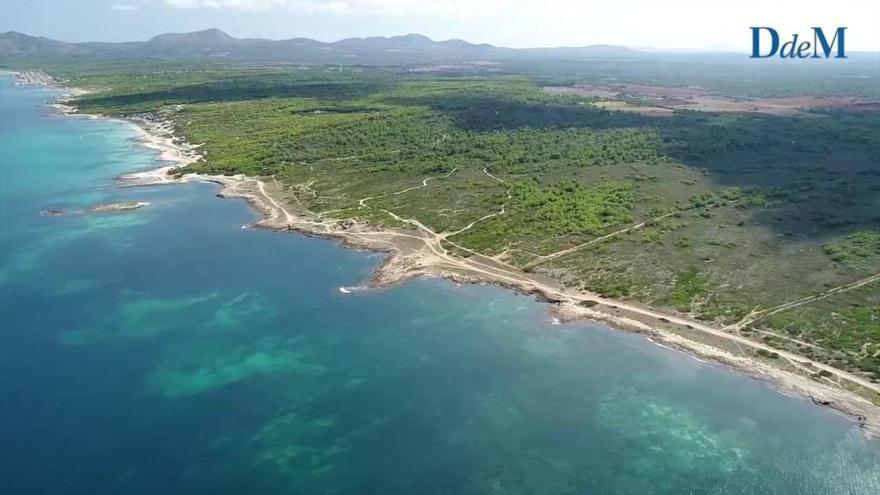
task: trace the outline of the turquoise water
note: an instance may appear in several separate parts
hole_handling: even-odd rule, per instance
[[[154,153],[137,147],[131,127],[111,121],[55,117],[45,105],[53,91],[12,86],[8,78],[0,78],[0,476],[5,494],[241,494],[245,493],[360,494],[598,494],[602,493],[797,494],[880,494],[880,445],[865,439],[854,423],[803,400],[783,396],[762,383],[597,324],[551,325],[543,305],[501,289],[422,280],[384,291],[344,295],[337,288],[363,282],[382,258],[341,248],[328,241],[239,228],[256,217],[242,202],[216,199],[212,184],[123,189],[113,186],[113,175],[154,165]],[[119,200],[149,201],[152,206],[133,212],[100,216],[74,213],[97,202]],[[39,215],[47,207],[74,212],[57,218]]]

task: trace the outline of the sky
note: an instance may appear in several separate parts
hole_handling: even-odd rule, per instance
[[[137,41],[167,32],[185,32],[217,27],[236,37],[255,37],[275,39],[306,37],[327,41],[358,36],[389,36],[418,32],[438,40],[454,38],[511,47],[581,46],[595,44],[609,44],[643,48],[674,49],[716,49],[748,51],[751,43],[750,26],[772,26],[785,37],[797,32],[807,36],[812,25],[831,31],[838,26],[847,26],[846,42],[848,51],[880,51],[880,0],[425,0],[0,0],[0,31],[11,30],[68,41]]]

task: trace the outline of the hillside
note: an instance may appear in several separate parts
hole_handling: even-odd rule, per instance
[[[601,55],[621,56],[633,52],[627,48],[604,45],[568,48],[512,49],[483,44],[475,44],[460,40],[436,41],[419,34],[385,37],[349,38],[333,42],[323,42],[306,38],[279,40],[235,38],[217,28],[188,33],[165,33],[142,42],[108,43],[70,43],[13,32],[0,33],[0,59],[17,60],[39,57],[47,58],[76,56],[106,58],[135,57],[220,57],[228,60],[247,61],[281,61],[303,63],[391,64],[402,63],[421,63],[435,61],[493,60],[517,59],[535,57],[579,58]]]

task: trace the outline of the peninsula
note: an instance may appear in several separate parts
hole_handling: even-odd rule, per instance
[[[170,165],[121,178],[130,185],[209,180],[223,184],[222,196],[246,198],[266,215],[256,226],[335,238],[352,246],[391,253],[372,281],[380,287],[421,275],[506,286],[547,299],[559,319],[595,318],[746,371],[859,417],[870,432],[880,432],[880,149],[880,93],[875,53],[856,56],[846,64],[804,68],[771,66],[758,82],[729,76],[743,69],[733,54],[656,54],[606,46],[553,50],[512,50],[457,41],[437,42],[417,35],[347,40],[329,44],[235,39],[217,30],[178,35],[163,35],[139,44],[40,44],[37,57],[24,34],[1,34],[0,66],[21,72],[21,82],[47,85],[47,79],[82,91],[60,103],[63,110],[133,120],[145,128],[147,144],[163,151]],[[185,56],[156,61],[170,47]]]

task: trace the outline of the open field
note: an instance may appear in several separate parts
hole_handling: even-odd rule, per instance
[[[543,89],[549,93],[559,95],[573,95],[591,99],[594,105],[602,109],[628,111],[646,115],[669,115],[676,111],[733,112],[760,113],[779,116],[802,115],[811,110],[821,110],[880,111],[880,100],[848,96],[818,96],[738,97],[712,93],[703,88],[693,86],[675,87],[644,84],[622,83],[600,83],[566,86],[548,86]]]

